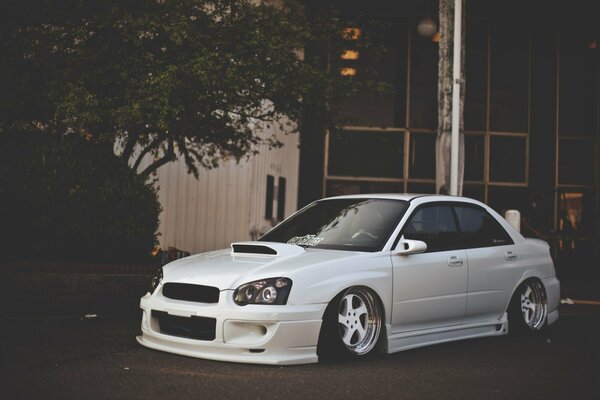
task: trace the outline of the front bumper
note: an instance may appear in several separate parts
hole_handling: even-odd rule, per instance
[[[316,350],[323,314],[327,304],[291,305],[255,305],[239,306],[234,303],[231,290],[220,291],[219,303],[212,304],[196,303],[169,299],[161,295],[158,289],[154,295],[147,294],[141,298],[140,306],[143,311],[141,327],[142,335],[137,337],[139,343],[149,348],[194,357],[223,361],[278,365],[312,363],[318,361]],[[214,336],[214,340],[200,340],[161,333],[159,322],[152,314],[152,310],[168,313],[170,315],[189,318],[196,317],[214,318],[216,322]]]

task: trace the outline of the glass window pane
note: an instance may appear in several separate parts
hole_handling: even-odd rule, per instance
[[[539,237],[542,235],[547,235],[553,227],[554,222],[553,218],[554,210],[554,192],[551,190],[539,191],[539,189],[528,192],[527,199],[526,208],[520,210],[522,219],[521,224],[521,231],[524,236],[533,237]]]
[[[441,251],[456,248],[458,236],[453,212],[449,206],[427,206],[419,209],[413,214],[403,231],[404,237],[407,239],[419,240],[424,241],[427,245],[427,252]]]
[[[469,185],[465,184],[463,187],[463,196],[475,199],[483,202],[484,200],[484,186],[482,185]]]
[[[492,131],[509,132],[528,132],[529,54],[529,33],[524,28],[510,24],[500,24],[492,27],[491,36],[491,83],[490,126]]]
[[[560,279],[577,277],[582,278],[593,278],[598,272],[599,263],[590,261],[598,258],[595,255],[597,243],[594,239],[595,231],[596,212],[594,208],[595,198],[593,190],[559,192],[557,213],[558,229],[558,236],[556,241],[557,257],[556,263]]]
[[[558,217],[559,221],[559,231],[562,235],[576,237],[589,237],[593,236],[595,232],[594,219],[594,196],[592,191],[585,191],[581,192],[559,192],[559,213]]]
[[[358,194],[362,193],[361,188],[361,182],[357,181],[344,181],[328,180],[326,186],[326,192],[325,194],[327,197],[332,196],[336,196],[354,194]]]
[[[407,186],[407,192],[410,193],[435,194],[436,192],[436,187],[435,183],[409,182]]]
[[[597,95],[598,61],[597,48],[588,48],[588,44],[593,40],[593,36],[580,32],[570,30],[561,33],[560,50],[560,72],[559,80],[560,84],[559,99],[559,135],[563,136],[574,135],[586,135],[593,136],[596,131]]]
[[[557,33],[553,30],[534,29],[532,33],[531,56],[531,109],[529,179],[534,190],[546,189],[554,186],[556,170],[556,141],[557,81]]]
[[[403,153],[404,134],[397,132],[366,132],[334,131],[329,134],[329,150],[328,175],[348,176],[403,178]]]
[[[437,106],[438,59],[439,55],[438,45],[429,38],[422,37],[421,35],[413,34],[411,62],[410,115],[410,126],[418,128],[429,128],[433,129],[437,128],[438,111]]]
[[[594,140],[559,139],[559,184],[593,185],[594,179]]]
[[[490,136],[490,181],[499,182],[525,182],[526,178],[525,174],[526,156],[526,138],[522,137],[498,136]]]
[[[403,183],[399,182],[365,182],[365,189],[362,193],[400,193],[404,192],[403,187]]]
[[[490,186],[488,189],[488,205],[491,207],[501,215],[504,216],[505,211],[512,209],[518,210],[522,213],[527,209],[528,203],[528,188],[514,187],[496,187]]]
[[[464,179],[467,181],[483,181],[484,177],[484,167],[485,145],[485,137],[482,135],[465,135],[465,162]]]
[[[387,240],[408,207],[408,202],[396,200],[374,199],[331,199],[316,202],[301,211],[278,225],[263,236],[258,240],[288,243],[319,248],[355,251],[377,251],[381,249]]]
[[[378,32],[377,36],[382,38],[385,51],[377,58],[366,50],[359,52],[359,59],[350,63],[357,69],[357,75],[368,69],[374,70],[377,74],[378,79],[392,85],[389,93],[367,97],[362,93],[350,99],[343,101],[340,105],[340,113],[345,124],[361,126],[392,127],[404,127],[406,123],[406,97],[408,29],[407,25],[402,23],[386,23],[378,27],[383,32]],[[366,36],[370,32],[364,32]]]
[[[411,178],[426,179],[435,179],[435,171],[436,163],[435,152],[436,134],[422,133],[411,133],[410,138],[410,145],[409,152],[410,156],[409,161],[409,175]]]
[[[326,192],[326,196],[334,196],[352,194],[377,193],[400,193],[404,192],[402,182],[375,182],[356,180],[334,180],[327,180]]]
[[[455,206],[454,209],[456,212],[461,232],[461,242],[464,248],[471,248],[504,245],[513,243],[510,237],[502,227],[488,212],[477,207],[461,206]]]
[[[465,72],[468,82],[465,92],[464,121],[464,126],[466,130],[471,130],[484,131],[486,128],[487,95],[488,31],[487,25],[483,23],[474,21],[467,21],[466,47],[467,49],[465,56]]]

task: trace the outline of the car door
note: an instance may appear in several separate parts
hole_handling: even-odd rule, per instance
[[[467,279],[467,259],[465,250],[457,248],[458,234],[456,219],[450,206],[446,204],[430,203],[417,207],[401,231],[404,238],[424,241],[428,247],[426,252],[420,254],[402,255],[392,255],[393,277],[392,333],[429,329],[461,324],[466,305]]]
[[[486,321],[500,318],[504,312],[512,294],[513,290],[523,274],[523,267],[520,261],[516,246],[509,235],[494,217],[484,209],[476,205],[470,204],[462,204],[454,207],[461,233],[461,239],[462,245],[466,250],[469,267],[467,305],[464,319],[464,323]]]

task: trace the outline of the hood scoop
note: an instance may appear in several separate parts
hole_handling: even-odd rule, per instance
[[[247,242],[236,242],[231,244],[232,252],[233,255],[244,255],[267,256],[291,256],[300,254],[305,251],[301,246],[275,242],[263,242],[249,241]]]

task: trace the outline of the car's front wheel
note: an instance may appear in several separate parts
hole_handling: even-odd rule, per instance
[[[546,326],[547,318],[547,297],[545,289],[543,285],[539,280],[533,279],[524,282],[517,288],[510,305],[508,314],[509,320],[509,329],[514,332],[521,333],[535,333],[540,331]]]
[[[336,297],[329,306],[324,315],[323,325],[318,350],[319,355],[327,358],[335,356],[362,356],[371,352],[376,346],[380,336],[383,320],[380,303],[376,294],[368,288],[357,286],[348,289]]]

